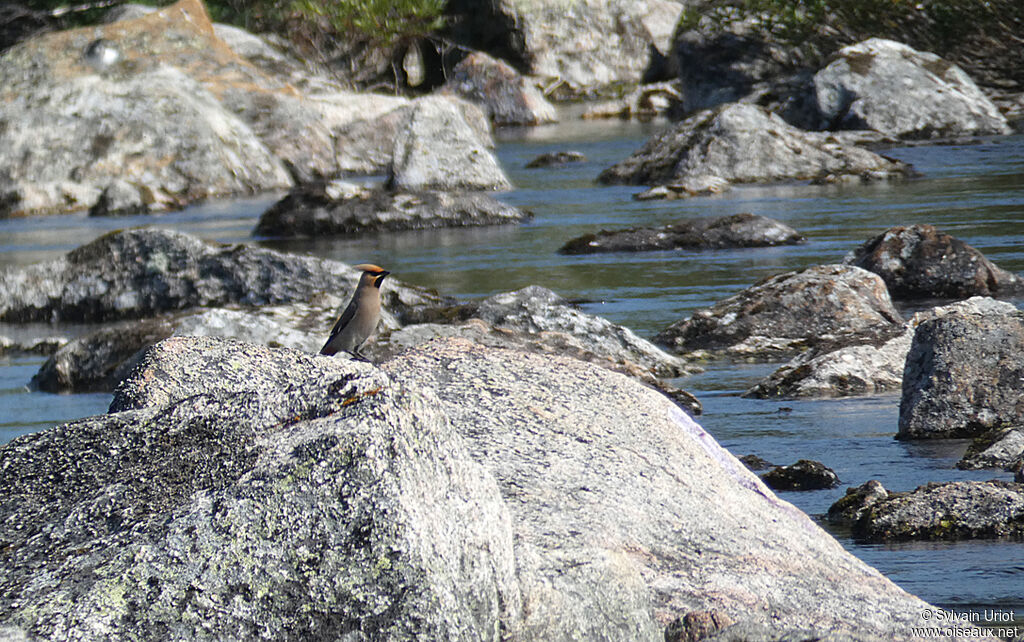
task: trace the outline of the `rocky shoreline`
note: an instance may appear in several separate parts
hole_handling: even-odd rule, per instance
[[[918,224],[892,227],[854,247],[844,262],[779,272],[644,339],[536,285],[469,302],[388,279],[378,333],[365,348],[370,365],[314,354],[359,276],[349,265],[147,227],[113,231],[55,260],[0,272],[0,322],[25,330],[0,338],[0,350],[49,354],[30,385],[51,392],[111,391],[110,411],[17,439],[0,448],[0,634],[36,638],[639,640],[728,639],[908,639],[928,605],[884,578],[774,492],[835,487],[840,479],[823,464],[802,459],[757,477],[695,422],[702,402],[680,386],[708,360],[789,361],[745,394],[761,398],[827,397],[901,391],[898,439],[976,438],[960,466],[1024,472],[1020,386],[1024,315],[1006,300],[1024,296],[1024,282],[949,233]],[[200,0],[182,0],[161,10],[122,10],[107,23],[32,37],[0,53],[0,218],[89,212],[96,216],[163,212],[214,198],[288,190],[252,230],[255,237],[356,236],[384,231],[529,223],[532,214],[499,200],[513,186],[494,153],[494,126],[538,126],[560,117],[550,100],[625,94],[621,104],[588,114],[669,115],[674,123],[594,178],[600,183],[647,186],[636,198],[703,198],[741,184],[801,181],[824,184],[914,180],[917,169],[882,154],[879,145],[1010,134],[1008,117],[961,68],[935,55],[877,37],[840,48],[818,69],[763,65],[756,83],[743,74],[743,53],[725,48],[703,78],[679,64],[707,44],[683,27],[680,2],[588,0],[571,10],[504,1],[477,10],[452,3],[480,33],[516,26],[515,57],[469,51],[437,91],[409,97],[353,91],[265,38],[212,22]],[[1008,482],[936,482],[894,493],[875,480],[851,479],[853,486],[828,514],[862,541],[1021,537],[1024,485]],[[567,241],[562,254],[755,248],[808,242],[797,230],[752,213],[598,232]],[[569,152],[538,159],[536,167],[583,160]],[[906,320],[896,304],[937,302]],[[84,335],[64,335],[66,324],[87,324]],[[910,119],[899,101],[916,102]]]

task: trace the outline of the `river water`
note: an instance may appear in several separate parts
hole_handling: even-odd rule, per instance
[[[724,195],[669,202],[638,202],[631,196],[642,188],[596,186],[593,180],[602,169],[628,155],[663,124],[570,121],[557,126],[499,132],[498,156],[518,189],[500,198],[533,211],[536,219],[526,225],[281,242],[254,239],[249,235],[258,217],[273,197],[207,204],[163,216],[93,219],[80,215],[0,221],[0,267],[51,259],[109,230],[134,225],[165,226],[223,242],[248,242],[355,263],[371,262],[386,266],[399,279],[463,298],[477,298],[538,283],[580,302],[585,311],[601,315],[647,336],[776,272],[838,261],[866,239],[896,224],[930,223],[972,244],[1004,269],[1024,273],[1024,136],[988,139],[973,144],[895,148],[884,153],[914,164],[925,176],[907,183],[818,187],[801,184],[738,188]],[[819,460],[836,470],[844,485],[836,490],[782,493],[783,497],[817,518],[850,486],[877,478],[890,490],[908,490],[930,481],[1011,478],[1002,471],[959,471],[955,467],[966,441],[896,442],[898,395],[882,395],[839,400],[773,401],[740,399],[738,395],[778,364],[711,363],[704,373],[675,382],[698,396],[705,410],[699,422],[735,455],[755,453],[778,465],[806,458]],[[1024,543],[1009,541],[864,545],[853,542],[845,533],[823,524],[850,550],[909,591],[938,606],[960,610],[1009,609],[1024,620]],[[562,256],[555,252],[568,239],[603,228],[661,224],[683,217],[709,217],[748,212],[780,219],[810,238],[807,244],[783,248]],[[44,359],[38,357],[0,357],[0,442],[68,420],[105,411],[109,394],[55,395],[27,391],[25,385]],[[540,153],[564,150],[582,151],[589,160],[557,168],[526,170],[523,165]]]

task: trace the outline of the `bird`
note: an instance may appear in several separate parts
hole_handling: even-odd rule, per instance
[[[320,354],[330,356],[344,351],[357,360],[367,362],[367,358],[360,353],[359,349],[374,332],[379,321],[381,308],[380,289],[383,279],[391,273],[374,264],[360,264],[353,267],[362,272],[359,282],[349,303],[333,327],[327,341],[321,349]]]

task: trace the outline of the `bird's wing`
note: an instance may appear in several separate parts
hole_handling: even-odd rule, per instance
[[[345,328],[355,315],[357,304],[354,296],[335,324],[332,329],[329,337],[319,354],[330,355],[336,354],[337,350],[330,347],[331,343],[344,327]]]

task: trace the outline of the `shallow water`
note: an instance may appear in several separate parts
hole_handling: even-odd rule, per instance
[[[575,121],[563,125],[501,132],[498,153],[517,189],[501,198],[536,213],[533,222],[519,226],[379,235],[352,239],[258,241],[263,245],[355,263],[371,262],[387,266],[399,279],[470,299],[538,283],[584,304],[582,308],[649,335],[776,272],[837,261],[868,238],[895,224],[930,223],[969,242],[1006,270],[1024,273],[1024,136],[994,139],[970,145],[897,148],[884,153],[914,164],[926,177],[904,183],[820,188],[803,184],[738,188],[725,195],[668,202],[638,202],[631,198],[642,187],[597,187],[592,180],[604,168],[628,155],[662,124]],[[801,458],[818,459],[835,470],[844,483],[841,489],[781,495],[813,516],[820,517],[848,486],[876,478],[891,490],[907,490],[929,481],[1010,478],[1006,472],[955,470],[966,442],[907,443],[895,441],[898,396],[886,395],[842,400],[774,401],[740,399],[737,395],[773,369],[775,365],[714,363],[704,373],[676,382],[699,396],[706,410],[699,422],[736,455],[755,453],[777,464],[789,464]],[[960,609],[1004,608],[1024,613],[1024,543],[999,541],[868,546],[852,542],[842,531],[833,531],[846,547],[911,592],[941,606]],[[0,221],[0,266],[26,264],[57,256],[111,229],[146,224],[168,227],[223,241],[247,241],[260,212],[275,198],[271,197],[210,204],[163,216],[102,219],[74,216]],[[750,211],[782,220],[808,236],[808,244],[783,248],[562,256],[555,252],[567,239],[603,228],[662,224],[681,217],[710,217]],[[105,411],[110,395],[52,395],[26,392],[24,386],[44,359],[36,357],[0,358],[0,442],[66,420]],[[526,170],[522,167],[539,153],[571,149],[585,153],[589,161],[559,168]]]

